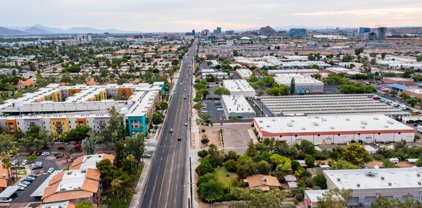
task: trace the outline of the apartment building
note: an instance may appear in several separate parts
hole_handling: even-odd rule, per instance
[[[164,83],[157,82],[152,84],[141,83],[139,84],[128,84],[120,85],[112,84],[101,86],[78,85],[76,86],[60,86],[56,84],[52,84],[33,93],[29,93],[18,99],[8,100],[2,105],[0,105],[0,125],[6,133],[13,134],[19,129],[26,132],[30,126],[36,125],[54,134],[59,134],[66,132],[81,125],[86,125],[93,129],[95,133],[104,128],[109,119],[108,108],[115,107],[125,118],[125,124],[128,125],[130,135],[147,132],[147,120],[152,118],[155,103],[160,102],[164,92]]]

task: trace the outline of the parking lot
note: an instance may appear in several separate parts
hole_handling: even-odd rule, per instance
[[[226,117],[223,110],[222,105],[220,100],[207,100],[205,101],[204,101],[206,105],[206,108],[203,109],[207,111],[207,112],[210,117],[211,122],[216,123],[220,122],[222,120],[226,120]]]
[[[12,198],[11,204],[0,204],[0,206],[15,207],[25,207],[27,203],[40,201],[30,196],[47,178],[52,170],[58,170],[59,168],[56,162],[56,158],[52,153],[48,152],[43,152],[38,155],[36,159],[33,163],[28,161],[28,154],[24,153],[19,154],[11,158],[11,162],[15,165],[12,168],[12,174],[18,173],[19,178],[17,182],[11,185],[16,185],[20,187],[16,194]],[[34,177],[29,176],[33,175]]]

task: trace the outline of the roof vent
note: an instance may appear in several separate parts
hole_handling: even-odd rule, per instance
[[[421,183],[419,180],[418,185],[422,185],[422,181]]]
[[[287,126],[292,127],[293,127],[293,124],[291,123],[287,123]]]
[[[417,177],[420,177],[421,176],[420,173],[417,173]]]
[[[358,182],[357,187],[360,187],[360,184]]]
[[[389,181],[388,186],[392,186],[392,183],[390,182]]]
[[[337,181],[340,182],[342,180],[339,178],[337,178]]]
[[[369,123],[366,121],[362,121],[360,122],[364,125],[367,125]]]
[[[382,175],[381,180],[385,180],[385,176],[384,178]]]

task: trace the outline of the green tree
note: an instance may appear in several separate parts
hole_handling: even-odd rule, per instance
[[[305,162],[307,166],[311,168],[315,166],[315,159],[314,157],[310,155],[306,155],[305,158]]]
[[[232,172],[236,173],[235,172],[237,171],[236,164],[237,164],[235,160],[231,159],[230,159],[225,162],[224,163],[224,167],[225,167],[227,171]]]
[[[218,88],[213,92],[217,95],[230,95],[230,91],[228,89],[221,87],[222,88]]]
[[[37,155],[34,153],[30,155],[27,157],[27,160],[31,163],[37,160]]]
[[[196,169],[196,173],[200,176],[204,175],[208,173],[210,173],[214,171],[214,169],[211,164],[207,158],[203,158],[205,159],[202,159],[200,164]]]
[[[83,201],[81,201],[75,204],[75,208],[95,208],[94,205],[91,204],[91,203]]]
[[[337,189],[334,189],[330,190],[323,194],[323,198],[317,202],[317,207],[322,208],[343,208],[347,207],[348,202],[351,198],[351,190],[340,190],[336,188]]]
[[[348,145],[345,150],[341,157],[345,160],[355,165],[359,166],[363,165],[367,162],[371,161],[371,158],[368,152],[360,145],[356,143],[351,143],[353,144]]]
[[[327,189],[326,179],[324,175],[322,173],[318,173],[317,175],[313,177],[313,181],[314,185],[320,187],[322,189]]]
[[[113,164],[112,164],[110,160],[107,159],[99,161],[96,165],[97,170],[98,169],[101,174],[101,180],[104,186],[106,186],[110,185],[112,180],[113,180],[114,170]]]
[[[383,197],[385,196],[380,195],[378,196],[377,196],[376,200],[371,204],[371,208],[389,208],[398,207],[399,203],[400,202],[396,199],[390,199]]]
[[[287,171],[291,169],[291,160],[289,158],[282,156],[281,156],[277,154],[272,154],[270,157],[271,163],[273,163],[277,168],[277,170],[283,171]]]
[[[153,115],[152,122],[153,124],[157,125],[162,123],[164,119],[164,118],[163,114],[159,112],[155,112]]]
[[[247,155],[251,157],[253,157],[257,155],[257,150],[255,144],[254,145],[252,138],[248,143],[248,147],[246,151],[246,155]]]
[[[66,135],[66,136],[65,140],[68,141],[76,140],[77,141],[81,141],[89,136],[88,134],[91,130],[92,129],[88,126],[82,125],[81,126],[77,126],[76,128],[70,130]]]
[[[207,202],[211,203],[222,199],[224,195],[224,185],[220,182],[214,179],[211,179],[204,183],[199,184],[198,189],[198,194],[200,198]]]
[[[274,83],[274,78],[270,76],[265,76],[262,80],[266,85],[267,86],[272,86]]]
[[[269,163],[268,162],[263,160],[263,161],[258,162],[257,164],[257,168],[258,172],[265,175],[269,174],[270,170],[271,172],[271,167]]]
[[[364,48],[360,47],[361,48],[356,48],[355,50],[355,54],[358,56],[362,53],[364,52]]]
[[[338,170],[345,169],[359,169],[359,166],[355,165],[352,164],[347,161],[341,159],[336,162],[330,165],[332,169]]]
[[[256,173],[256,164],[252,159],[250,156],[247,156],[243,155],[245,156],[240,156],[237,161],[236,169],[237,169],[236,173],[242,178],[246,178],[248,176],[252,175]]]
[[[296,90],[295,85],[295,79],[293,78],[291,79],[290,88],[290,94],[295,94]]]

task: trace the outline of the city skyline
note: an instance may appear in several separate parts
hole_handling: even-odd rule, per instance
[[[11,2],[2,2],[3,8],[12,8],[4,10],[0,16],[0,26],[30,26],[39,24],[51,27],[58,27],[64,29],[74,27],[92,27],[100,29],[114,29],[131,32],[182,32],[192,30],[213,29],[219,25],[225,30],[231,29],[236,30],[254,29],[268,25],[275,27],[357,27],[361,26],[374,27],[381,25],[389,27],[398,26],[422,26],[422,1],[408,0],[403,1],[391,0],[382,1],[378,0],[367,1],[361,0],[342,2],[330,0],[311,1],[307,0],[301,0],[293,2],[288,0],[267,0],[263,1],[249,0],[239,1],[241,0],[224,1],[218,0],[210,2],[198,2],[191,0],[178,0],[174,1],[166,0],[122,0],[118,2],[110,0],[92,0],[88,2],[81,0],[68,1],[58,0],[48,0],[35,2],[28,0],[19,0]]]

